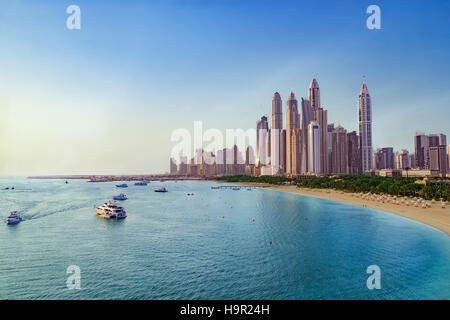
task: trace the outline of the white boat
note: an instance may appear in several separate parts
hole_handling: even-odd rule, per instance
[[[113,200],[126,200],[128,199],[126,195],[122,193],[121,194],[113,196]]]
[[[95,210],[98,216],[102,218],[111,219],[122,219],[127,217],[127,215],[123,207],[119,206],[114,202],[107,202],[102,205],[103,206],[97,207],[95,207]]]
[[[17,211],[12,211],[6,220],[6,223],[9,224],[17,224],[24,220],[22,218],[20,215]]]

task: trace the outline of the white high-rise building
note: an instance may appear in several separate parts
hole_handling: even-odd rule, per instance
[[[372,170],[373,166],[372,159],[372,109],[371,98],[366,84],[364,79],[362,86],[359,97],[359,125],[360,143],[360,147],[362,167],[363,175],[366,170]]]
[[[268,155],[267,145],[268,133],[268,126],[267,117],[263,116],[258,122],[257,120],[256,145],[256,166],[260,166],[268,164],[266,163]]]
[[[302,134],[301,145],[302,145],[301,152],[301,173],[304,174],[309,172],[308,165],[308,126],[310,122],[314,120],[315,115],[314,110],[311,106],[309,100],[302,99],[301,103],[302,111],[302,120],[301,129]]]
[[[309,173],[321,173],[321,162],[320,153],[321,147],[320,149],[321,134],[320,127],[318,123],[313,121],[308,124],[308,169]]]

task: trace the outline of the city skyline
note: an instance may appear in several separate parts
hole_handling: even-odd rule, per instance
[[[168,156],[173,145],[170,140],[171,132],[179,128],[192,129],[193,121],[202,120],[207,128],[254,128],[254,115],[270,115],[271,96],[277,90],[285,102],[291,90],[298,95],[298,109],[302,107],[300,97],[308,97],[307,88],[312,78],[319,79],[321,90],[320,102],[328,111],[328,121],[345,128],[348,132],[357,131],[357,97],[362,76],[367,77],[375,106],[373,149],[390,146],[397,150],[413,150],[415,131],[450,133],[445,119],[449,118],[450,90],[447,31],[450,27],[446,14],[449,8],[448,2],[380,1],[382,29],[369,31],[366,26],[368,2],[322,3],[302,3],[290,1],[252,3],[243,1],[197,3],[131,1],[125,5],[110,5],[97,1],[78,1],[82,15],[81,30],[67,30],[65,5],[48,0],[40,2],[16,2],[12,5],[0,4],[0,39],[5,46],[0,55],[0,176],[21,176],[45,174],[119,174],[160,173],[168,171]],[[301,19],[285,19],[291,13],[297,14]]]
[[[301,111],[299,111],[298,102],[295,93],[291,91],[286,102],[286,126],[283,125],[282,98],[279,92],[275,92],[272,99],[272,124],[269,129],[269,119],[264,115],[256,123],[256,132],[235,132],[232,136],[226,135],[226,147],[222,149],[224,141],[219,142],[220,148],[204,150],[204,141],[194,137],[194,157],[186,159],[186,152],[190,152],[191,145],[184,143],[191,138],[186,136],[181,142],[183,149],[175,148],[179,153],[172,153],[170,160],[170,174],[207,177],[245,174],[253,176],[280,175],[291,177],[310,175],[336,175],[359,174],[399,176],[415,175],[420,176],[446,176],[450,167],[450,157],[447,153],[447,142],[446,135],[442,133],[427,134],[417,131],[414,140],[415,151],[411,154],[405,149],[395,152],[393,147],[384,147],[374,150],[372,146],[372,118],[372,99],[364,76],[358,98],[358,111],[359,137],[356,131],[349,132],[344,128],[328,122],[327,111],[320,101],[320,87],[316,78],[313,78],[308,89],[308,99],[301,98]],[[187,167],[185,171],[177,170],[176,159],[172,157],[178,157],[178,161]],[[256,150],[255,162],[249,159],[249,150]],[[222,139],[221,135],[214,137],[214,141]],[[246,149],[246,157],[243,156],[242,149]],[[241,151],[236,143],[240,143]]]

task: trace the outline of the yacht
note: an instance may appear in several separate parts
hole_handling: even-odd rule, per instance
[[[133,185],[138,186],[147,186],[148,183],[145,181],[141,181],[143,182],[137,182]]]
[[[128,186],[128,185],[124,183],[122,184],[116,185],[116,187],[123,188],[127,188]]]
[[[121,194],[113,196],[113,200],[126,200],[128,199],[126,195],[122,193]]]
[[[20,215],[17,211],[12,211],[8,217],[6,221],[7,224],[17,224],[24,220],[22,218]]]
[[[154,190],[156,192],[168,192],[168,190],[164,187]]]
[[[111,219],[122,219],[127,217],[127,215],[123,207],[119,206],[114,202],[108,202],[103,204],[103,205],[99,207],[95,207],[95,210],[98,216],[102,218]]]

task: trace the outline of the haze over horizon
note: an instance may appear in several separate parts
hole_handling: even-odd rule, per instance
[[[448,18],[449,1],[352,1],[329,3],[322,1],[300,3],[296,1],[154,1],[150,3],[136,0],[121,4],[110,1],[74,1],[81,9],[81,30],[68,30],[66,8],[73,2],[45,1],[19,1],[0,4],[0,69],[0,176],[16,176],[74,174],[131,174],[162,173],[168,171],[170,152],[175,143],[170,141],[172,131],[181,127],[193,131],[193,121],[202,120],[204,129],[255,128],[257,120],[263,115],[271,116],[271,98],[277,90],[283,101],[283,123],[285,127],[286,101],[291,90],[299,100],[306,96],[312,78],[317,78],[321,93],[321,103],[328,111],[328,122],[358,131],[358,96],[364,75],[372,98],[373,110],[373,146],[414,151],[413,137],[416,131],[449,134],[450,75],[450,22]],[[371,3],[381,7],[381,30],[368,30],[366,9]]]

